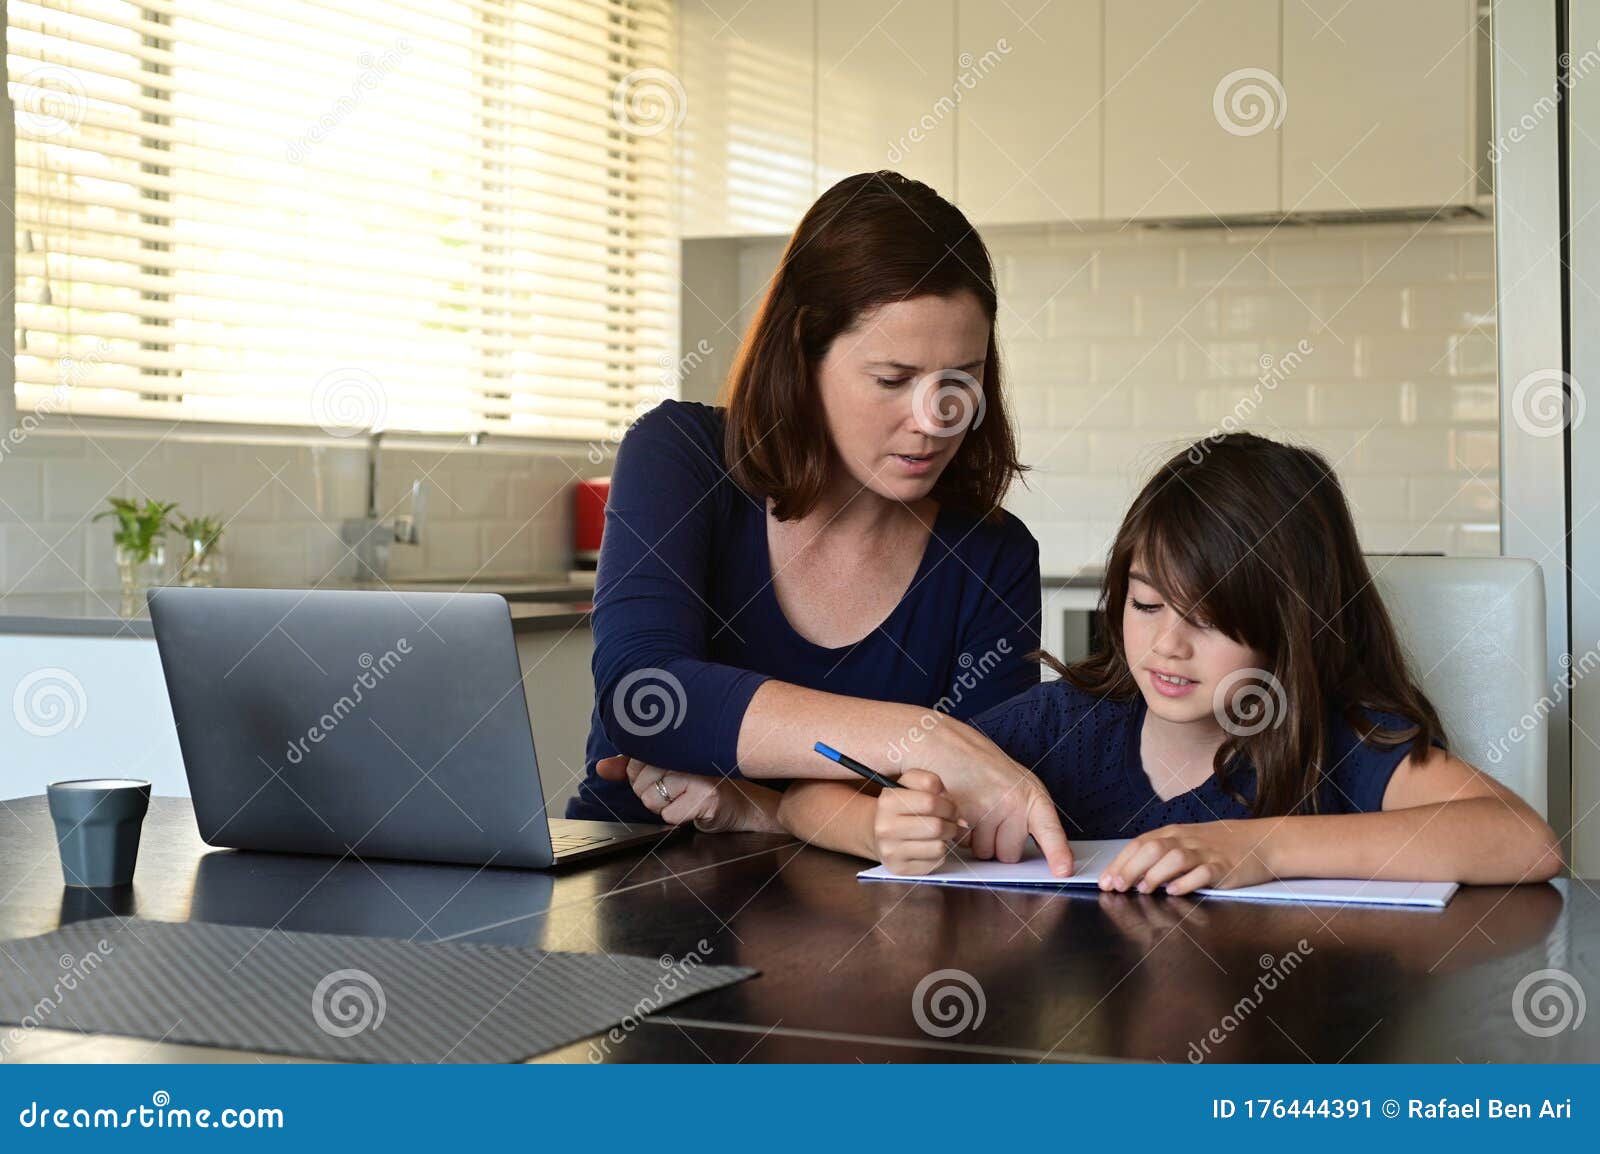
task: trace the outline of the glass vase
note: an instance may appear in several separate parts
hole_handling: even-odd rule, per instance
[[[182,586],[213,588],[217,586],[225,566],[219,542],[215,540],[208,542],[198,538],[186,541],[186,553],[179,563],[177,574],[177,582]]]
[[[163,582],[165,565],[165,543],[158,539],[145,552],[120,545],[115,548],[121,595],[120,614],[125,617],[139,616],[145,611],[146,595],[149,589],[160,586]]]

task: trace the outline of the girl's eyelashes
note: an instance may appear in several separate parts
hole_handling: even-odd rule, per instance
[[[874,376],[874,380],[881,386],[888,388],[893,388],[905,384],[909,377],[887,378]]]
[[[1129,602],[1136,611],[1147,614],[1153,614],[1164,608],[1164,603],[1144,603],[1130,595]],[[1207,619],[1197,614],[1190,614],[1186,618],[1192,626],[1198,629],[1209,630],[1213,628],[1212,623]]]

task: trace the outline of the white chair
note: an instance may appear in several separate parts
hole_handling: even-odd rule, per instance
[[[1520,558],[1431,557],[1374,555],[1367,558],[1376,586],[1396,626],[1415,675],[1440,714],[1452,752],[1502,782],[1545,816],[1548,780],[1546,713],[1554,691],[1545,669],[1545,611],[1542,579],[1536,562]]]

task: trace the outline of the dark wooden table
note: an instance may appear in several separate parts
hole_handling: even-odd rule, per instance
[[[136,882],[120,892],[64,888],[44,798],[13,800],[0,810],[0,940],[43,933],[71,920],[115,914],[315,931],[681,957],[705,943],[704,961],[756,966],[760,977],[676,1005],[613,1043],[602,1036],[543,1056],[539,1061],[1193,1061],[1600,1061],[1600,1010],[1575,1029],[1544,1037],[1521,1026],[1512,998],[1526,978],[1526,1003],[1545,970],[1560,970],[1588,994],[1600,994],[1600,897],[1587,881],[1463,889],[1444,912],[1305,906],[1094,893],[1043,894],[858,883],[859,861],[767,835],[693,836],[642,856],[624,856],[554,873],[218,851],[200,842],[187,799],[155,798],[145,824]],[[118,1062],[282,1060],[245,1053],[36,1028],[4,1055],[10,1061]],[[960,1004],[951,981],[963,984],[971,1011],[960,1029]]]

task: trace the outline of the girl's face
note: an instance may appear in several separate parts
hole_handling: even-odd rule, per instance
[[[1266,660],[1262,653],[1223,634],[1203,619],[1182,616],[1145,574],[1137,556],[1130,567],[1127,598],[1122,617],[1123,636],[1130,668],[1151,713],[1171,723],[1219,726],[1218,713],[1225,702],[1215,700],[1220,687],[1230,695],[1248,687],[1256,678],[1231,676],[1242,670],[1263,668]]]
[[[817,369],[817,383],[831,440],[841,468],[855,483],[891,500],[910,503],[926,497],[961,445],[968,430],[983,419],[982,383],[991,327],[976,296],[967,291],[948,297],[924,296],[886,304],[861,316],[854,328],[836,337]]]

